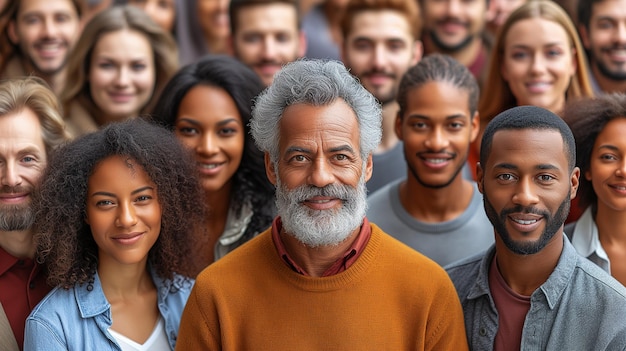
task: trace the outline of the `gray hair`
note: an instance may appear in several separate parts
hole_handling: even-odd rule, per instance
[[[355,113],[359,124],[360,134],[360,154],[364,161],[379,145],[382,134],[382,117],[380,104],[348,71],[343,64],[337,61],[311,60],[298,60],[285,65],[282,70],[277,73],[272,84],[262,93],[258,96],[252,111],[252,119],[250,123],[252,136],[260,150],[269,153],[271,160],[275,165],[279,158],[280,121],[286,107],[297,104],[307,104],[315,106],[329,105],[339,98],[345,101]]]

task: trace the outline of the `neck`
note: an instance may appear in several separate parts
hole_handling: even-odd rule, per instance
[[[471,43],[464,47],[463,49],[455,51],[447,51],[435,45],[431,38],[429,34],[425,34],[423,42],[425,55],[436,52],[448,55],[452,57],[457,61],[467,67],[471,66],[477,58],[481,51],[483,47],[482,37],[480,35],[476,35],[472,40]]]
[[[101,256],[98,265],[98,273],[105,296],[111,302],[119,298],[134,296],[141,294],[148,290],[154,289],[154,284],[151,276],[147,269],[147,257],[140,263],[129,265],[125,265],[114,262],[110,259],[105,259]]]
[[[434,188],[426,187],[419,183],[409,171],[408,179],[400,185],[400,201],[405,210],[413,217],[423,222],[436,223],[452,220],[461,215],[468,207],[472,197],[474,189],[472,183],[462,178],[460,172],[456,177],[449,185],[443,188]]]
[[[361,229],[359,227],[352,232],[348,238],[338,245],[314,247],[314,248],[306,246],[291,235],[281,231],[280,235],[286,250],[294,261],[312,277],[321,277],[327,269],[345,254],[357,237]]]
[[[626,216],[624,215],[624,211],[616,211],[608,207],[599,201],[595,220],[598,230],[599,240],[604,244],[622,243],[622,247],[626,247]]]
[[[554,270],[557,264],[563,249],[562,227],[561,229],[540,252],[532,255],[519,255],[511,252],[504,244],[497,233],[496,236],[496,256],[499,270],[505,281],[512,290],[521,295],[529,296],[547,280]]]
[[[598,85],[603,92],[608,93],[626,93],[626,80],[614,80],[610,79],[601,73],[598,68],[596,64],[592,64],[591,67],[593,75]]]
[[[28,60],[22,59],[20,60],[25,73],[26,72],[28,73],[33,72],[38,77],[43,79],[50,87],[53,92],[58,96],[61,94],[64,86],[65,76],[64,71],[60,71],[53,74],[48,74],[41,72],[34,67]]]
[[[22,259],[25,258],[34,258],[36,246],[33,239],[33,232],[29,230],[27,231],[0,231],[0,246],[8,253],[14,257]]]
[[[382,108],[382,135],[381,142],[378,147],[375,151],[376,154],[383,153],[394,148],[399,141],[399,140],[395,132],[395,122],[397,114],[399,107],[396,101],[385,103]]]

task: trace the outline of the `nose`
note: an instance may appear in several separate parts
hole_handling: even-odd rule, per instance
[[[615,34],[614,38],[614,42],[619,43],[626,43],[626,24],[622,20],[618,25],[618,26],[617,30],[613,33]]]
[[[5,162],[2,168],[2,172],[1,181],[3,186],[8,186],[12,187],[20,185],[22,183],[22,179],[17,169],[16,170],[16,165],[10,162]]]
[[[125,87],[129,85],[130,83],[130,73],[128,68],[124,67],[119,67],[118,70],[116,78],[115,83],[118,87]]]
[[[618,177],[626,177],[626,158],[623,158],[621,161],[620,165],[617,168],[615,172],[615,175]]]
[[[532,179],[523,178],[519,180],[519,181],[515,190],[516,190],[513,196],[512,201],[514,204],[522,206],[527,207],[534,205],[538,203],[538,198],[534,190],[534,183]]]
[[[387,62],[387,56],[385,46],[380,44],[375,46],[373,64],[379,69],[385,66]]]
[[[201,135],[200,141],[197,147],[197,152],[202,155],[209,156],[215,155],[219,149],[218,144],[216,139],[212,133],[206,132]]]
[[[44,32],[46,36],[46,37],[50,38],[55,36],[57,32],[57,25],[54,20],[55,19],[47,18],[44,23]]]
[[[546,66],[545,60],[544,59],[543,54],[538,52],[533,57],[531,65],[531,72],[534,73],[540,73],[544,71]]]
[[[462,6],[460,2],[460,0],[449,0],[447,3],[447,15],[451,17],[456,17],[460,14]]]
[[[264,38],[263,43],[263,52],[262,52],[264,59],[269,60],[275,60],[276,52],[277,48],[276,47],[276,42],[273,38],[268,36],[268,37]]]
[[[129,202],[121,202],[118,208],[118,212],[116,220],[116,226],[123,228],[128,228],[132,227],[137,224],[137,219],[134,206]]]
[[[329,161],[323,158],[318,158],[314,160],[311,171],[309,175],[308,184],[321,188],[334,183],[335,179],[332,170],[332,166],[328,163]]]
[[[425,145],[429,150],[434,151],[441,151],[445,149],[449,146],[449,141],[441,127],[435,127],[429,135],[425,141]]]

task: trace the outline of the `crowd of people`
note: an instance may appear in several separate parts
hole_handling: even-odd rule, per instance
[[[626,0],[0,0],[0,350],[477,350],[626,350],[626,111]]]

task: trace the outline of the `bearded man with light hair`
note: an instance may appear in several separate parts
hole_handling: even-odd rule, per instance
[[[301,60],[286,65],[275,77],[273,84],[256,99],[251,124],[252,133],[259,148],[265,152],[266,175],[276,187],[277,217],[269,229],[203,271],[198,277],[182,317],[177,350],[278,350],[381,349],[404,350],[467,350],[462,314],[455,290],[446,274],[436,263],[392,238],[365,217],[366,205],[365,183],[372,173],[372,153],[381,138],[381,109],[375,99],[339,62]]]

